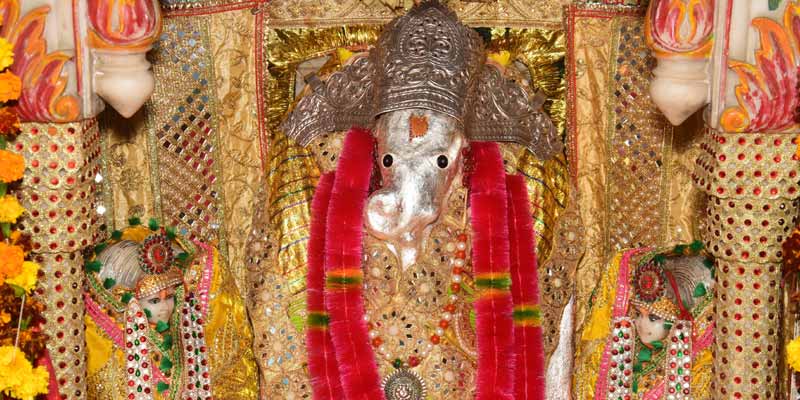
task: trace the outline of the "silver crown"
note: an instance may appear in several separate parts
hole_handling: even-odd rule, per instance
[[[353,126],[372,128],[377,116],[387,112],[413,108],[429,109],[452,116],[464,125],[466,135],[470,140],[512,142],[524,145],[540,158],[547,159],[561,149],[561,142],[551,120],[541,109],[544,98],[525,84],[511,78],[494,65],[486,63],[486,56],[482,40],[476,32],[460,23],[454,13],[436,0],[429,0],[416,5],[406,15],[396,18],[387,25],[369,55],[355,58],[324,82],[313,76],[308,79],[311,91],[300,100],[281,127],[288,136],[304,146],[321,134],[349,129]]]
[[[484,63],[486,57],[483,42],[477,32],[461,24],[454,13],[436,0],[421,3],[404,16],[394,19],[384,29],[371,56],[376,67],[377,103],[376,115],[387,112],[411,108],[422,108],[440,112],[449,115],[463,123],[468,95]]]

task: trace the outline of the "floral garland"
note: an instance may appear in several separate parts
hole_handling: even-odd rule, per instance
[[[374,143],[369,131],[354,128],[347,135],[335,175],[327,174],[322,177],[319,190],[312,204],[313,212],[309,250],[308,298],[309,328],[307,339],[312,387],[318,398],[372,399],[384,399],[378,371],[364,318],[362,255],[362,223],[371,174]],[[476,300],[478,353],[478,379],[476,399],[514,399],[514,306],[511,291],[508,199],[505,176],[498,147],[492,143],[474,143],[472,147],[476,167],[471,176],[472,225],[474,233],[474,268],[479,295]],[[519,310],[519,326],[535,327],[536,312],[533,306],[538,293],[528,293],[519,300],[530,303]],[[518,245],[525,246],[528,241],[521,238]]]
[[[19,98],[21,91],[21,79],[8,70],[14,60],[12,44],[0,37],[0,102],[4,103],[0,108],[0,397],[8,396],[12,398],[31,400],[38,395],[48,393],[50,378],[45,347],[45,337],[41,331],[43,305],[27,296],[35,288],[40,265],[27,259],[30,250],[28,238],[13,228],[25,211],[11,191],[23,177],[25,166],[24,157],[7,149],[9,141],[19,133],[19,118],[12,104]],[[34,368],[28,357],[35,360],[40,365]]]

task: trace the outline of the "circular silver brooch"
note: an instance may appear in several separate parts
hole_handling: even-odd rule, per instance
[[[382,382],[382,387],[386,400],[424,400],[427,395],[427,390],[425,382],[419,374],[404,368],[397,370],[389,376],[384,378]]]

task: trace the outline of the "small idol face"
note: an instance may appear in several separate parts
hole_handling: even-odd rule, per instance
[[[636,307],[637,313],[634,322],[639,339],[642,343],[647,344],[665,339],[669,333],[669,330],[666,325],[667,321],[649,312],[645,308]]]
[[[140,304],[147,312],[149,323],[156,324],[159,322],[169,323],[171,317],[175,307],[175,288],[167,288],[153,295],[140,299]]]

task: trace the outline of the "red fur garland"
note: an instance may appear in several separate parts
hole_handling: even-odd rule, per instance
[[[325,230],[327,215],[334,178],[334,173],[327,173],[320,178],[312,203],[312,214],[308,247],[307,302],[307,307],[310,318],[306,336],[309,370],[314,399],[331,400],[336,399],[342,391],[341,383],[332,340],[327,324],[327,313],[325,308],[324,291],[324,268]]]
[[[476,400],[514,399],[514,335],[512,318],[513,304],[509,286],[509,239],[506,185],[502,158],[496,143],[486,142],[476,142],[471,145],[475,168],[470,178],[471,224],[473,231],[473,268],[480,293],[476,300],[478,369]],[[478,282],[483,278],[487,283],[481,288]]]
[[[539,313],[539,291],[533,222],[530,212],[530,204],[524,179],[521,175],[507,176],[509,211],[509,222],[511,258],[512,295],[517,310],[532,311]],[[515,387],[515,399],[524,400],[540,400],[545,398],[545,380],[542,328],[539,322],[540,315],[526,320],[520,316],[515,323],[514,333],[516,356]],[[532,318],[536,322],[529,322]]]
[[[325,291],[325,304],[330,318],[329,329],[334,346],[345,399],[351,400],[374,400],[383,399],[379,375],[373,352],[369,342],[367,327],[363,317],[365,313],[362,292],[362,252],[363,218],[373,164],[373,153],[374,141],[369,131],[353,128],[347,135],[338,163],[328,211],[325,245],[325,274],[327,287]],[[359,280],[357,284],[348,283],[342,276]]]

